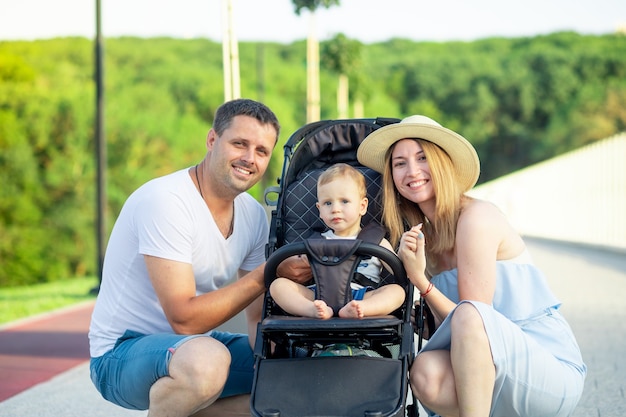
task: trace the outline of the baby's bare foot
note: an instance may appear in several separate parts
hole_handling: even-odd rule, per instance
[[[323,300],[315,300],[314,299],[313,304],[315,308],[315,318],[324,319],[328,319],[332,317],[333,316],[333,312],[332,308],[327,305]]]
[[[356,300],[352,300],[347,304],[339,310],[339,317],[346,318],[358,318],[360,319],[364,317],[364,312],[360,301]]]

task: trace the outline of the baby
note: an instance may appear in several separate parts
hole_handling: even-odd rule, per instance
[[[344,163],[339,163],[332,166],[320,175],[317,184],[317,207],[320,213],[320,217],[330,229],[322,234],[326,239],[355,239],[361,230],[361,218],[367,212],[368,202],[366,195],[366,185],[364,176],[355,168]],[[339,317],[348,318],[359,318],[389,314],[401,306],[405,298],[405,290],[398,284],[388,284],[375,289],[370,286],[364,286],[351,282],[352,300],[341,308],[338,313]],[[314,287],[307,287],[286,278],[277,277],[270,286],[270,293],[275,302],[286,312],[293,315],[324,319],[331,318],[334,314],[333,309],[322,300],[316,300]],[[376,284],[380,282],[380,273],[383,267],[379,259],[372,257],[361,262],[356,271]],[[384,238],[380,241],[381,246],[393,251],[390,243]]]

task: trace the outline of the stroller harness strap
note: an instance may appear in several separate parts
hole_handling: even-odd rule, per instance
[[[362,229],[356,239],[327,239],[317,234],[305,240],[310,263],[316,288],[316,298],[324,300],[332,309],[336,317],[339,309],[352,300],[351,282],[354,280],[361,283],[365,277],[357,277],[356,270],[362,257],[354,255],[361,242],[379,244],[386,232],[380,224],[371,223]]]

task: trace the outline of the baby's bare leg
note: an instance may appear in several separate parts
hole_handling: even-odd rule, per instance
[[[362,301],[356,300],[352,300],[339,310],[339,317],[346,318],[364,318],[364,311]]]
[[[314,292],[310,289],[302,285],[285,278],[278,278],[270,285],[270,293],[272,297],[280,307],[288,313],[293,315],[306,317],[326,319],[333,316],[333,310],[322,301],[314,299]]]
[[[344,306],[339,312],[339,316],[345,318],[359,318],[382,315],[390,314],[404,303],[405,294],[404,289],[400,286],[396,284],[389,284],[374,290],[366,292],[363,300],[353,300]]]

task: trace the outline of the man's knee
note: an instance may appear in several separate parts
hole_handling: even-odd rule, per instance
[[[222,388],[227,380],[231,359],[230,352],[221,342],[209,337],[198,337],[187,341],[178,347],[174,353],[170,362],[170,376],[186,379],[197,389],[213,391],[216,385]]]

